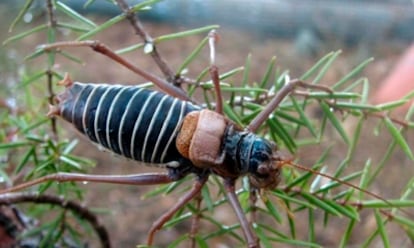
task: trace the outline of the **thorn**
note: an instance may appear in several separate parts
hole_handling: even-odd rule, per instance
[[[60,115],[60,110],[59,106],[51,105],[49,105],[49,110],[47,114],[48,117],[52,117],[55,116]]]
[[[73,83],[72,79],[70,78],[69,73],[66,72],[63,79],[57,83],[59,84],[58,85],[63,86],[67,87],[66,88],[71,86]]]

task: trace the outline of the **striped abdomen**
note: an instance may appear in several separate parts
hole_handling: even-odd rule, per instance
[[[101,84],[86,84],[75,82],[68,86],[66,91],[59,96],[59,111],[62,117],[75,125],[77,129],[86,135],[93,141],[123,156],[139,161],[151,163],[167,163],[173,161],[180,161],[184,158],[178,153],[175,143],[176,136],[181,126],[182,120],[188,112],[200,110],[198,106],[172,97],[159,92],[133,86],[107,85]]]

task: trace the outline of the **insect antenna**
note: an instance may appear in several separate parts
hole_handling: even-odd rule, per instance
[[[409,216],[413,216],[412,214],[405,210],[400,207],[396,206],[391,202],[383,197],[379,195],[348,182],[327,174],[304,166],[293,162],[294,161],[288,160],[282,160],[278,157],[275,157],[272,159],[277,160],[277,166],[280,167],[287,165],[293,168],[297,168],[301,170],[307,171],[312,173],[329,179],[357,190],[375,198],[382,201],[390,206],[394,207],[398,209]],[[364,206],[359,206],[362,207]]]

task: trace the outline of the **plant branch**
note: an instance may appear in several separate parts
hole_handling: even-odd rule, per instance
[[[382,112],[364,112],[365,115],[375,117],[381,119],[389,118],[391,121],[397,124],[398,124],[404,128],[406,128],[410,126],[410,123],[406,121],[389,116],[386,113]]]
[[[365,206],[363,202],[352,202],[348,200],[350,199],[346,199],[344,200],[333,200],[338,204],[344,206],[350,206],[354,207],[359,210],[363,209]],[[286,193],[293,193],[299,195],[300,195],[304,194],[303,190],[299,188],[291,188],[285,187],[281,189],[281,190]],[[380,212],[384,214],[390,221],[394,218],[394,214],[390,212],[380,209]],[[326,200],[326,198],[321,196],[320,195],[316,193],[306,192],[306,194],[309,194],[318,199],[324,201]],[[401,211],[409,216],[413,216],[411,214],[403,209],[393,206],[390,202],[390,207],[395,208],[397,208]],[[387,202],[389,202],[388,199]]]
[[[48,68],[46,72],[47,80],[48,97],[48,101],[50,105],[53,105],[54,103],[55,94],[53,88],[53,74],[51,70],[53,65],[49,59]],[[48,29],[52,29],[52,33],[54,28],[56,30],[57,22],[54,12],[53,4],[52,0],[47,0],[48,25]],[[56,118],[52,117],[50,120],[52,135],[53,140],[57,141],[58,139],[57,131]],[[49,44],[52,38],[49,36],[48,39]],[[49,55],[54,57],[54,54]],[[52,42],[54,41],[53,39]]]
[[[127,18],[132,26],[136,34],[140,36],[144,41],[145,45],[151,45],[152,48],[150,54],[157,65],[166,78],[168,82],[172,82],[174,85],[178,86],[176,78],[172,70],[161,56],[158,51],[155,45],[152,37],[146,32],[138,18],[137,14],[132,11],[127,3],[123,0],[116,0],[118,5],[125,14]]]
[[[0,205],[7,205],[24,203],[47,204],[58,206],[66,210],[72,211],[73,213],[77,215],[81,218],[87,220],[91,224],[100,240],[102,247],[107,248],[111,248],[110,239],[108,233],[106,229],[99,221],[96,215],[87,208],[73,201],[67,200],[61,197],[46,194],[40,195],[36,193],[19,192],[17,193],[9,193],[0,195]]]
[[[53,9],[54,9],[52,0],[47,0],[47,7],[48,19],[48,23],[49,27],[54,28],[56,28],[57,21],[56,20]]]

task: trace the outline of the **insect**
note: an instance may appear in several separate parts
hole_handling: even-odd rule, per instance
[[[155,233],[181,208],[198,194],[207,180],[210,174],[216,174],[223,179],[228,198],[240,222],[249,247],[258,247],[258,242],[245,216],[235,193],[235,181],[245,174],[249,176],[252,187],[259,189],[271,189],[276,187],[280,180],[280,169],[283,159],[279,156],[277,147],[269,141],[260,137],[254,133],[268,116],[289,93],[297,86],[316,88],[330,92],[327,87],[306,84],[298,80],[291,81],[284,86],[262,112],[245,128],[240,127],[223,115],[221,99],[220,97],[215,111],[205,109],[188,101],[182,100],[163,93],[142,88],[138,86],[130,86],[95,84],[86,84],[72,81],[67,74],[59,84],[67,89],[56,97],[57,105],[51,106],[49,116],[59,116],[71,123],[91,140],[116,153],[131,159],[152,164],[162,164],[168,173],[155,173],[121,176],[102,176],[61,173],[50,175],[19,185],[7,191],[12,191],[48,180],[65,181],[90,181],[142,185],[159,184],[177,181],[191,173],[196,175],[195,185],[181,199],[154,223],[149,232],[147,242],[150,246],[153,242]],[[211,63],[210,73],[218,96],[220,95],[218,70],[214,63],[214,45],[218,36],[214,31],[210,33]],[[101,49],[107,54],[112,54],[99,44],[91,43],[97,49]],[[180,97],[180,95],[166,89],[170,94]]]
[[[133,179],[123,181],[138,184],[157,184],[178,180],[190,173],[195,173],[198,177],[196,185],[178,205],[168,214],[168,218],[179,208],[200,191],[209,174],[213,173],[224,178],[228,185],[229,193],[234,194],[230,189],[234,185],[234,181],[242,175],[249,174],[254,187],[261,188],[275,188],[279,181],[279,167],[276,162],[273,145],[268,141],[238,127],[223,116],[213,111],[201,108],[188,102],[182,101],[159,92],[147,90],[136,86],[96,85],[72,82],[68,76],[62,82],[68,89],[58,97],[59,105],[51,108],[50,115],[60,115],[66,120],[73,123],[75,127],[93,141],[119,154],[132,159],[153,164],[164,164],[169,174],[161,174],[145,175]],[[256,242],[246,220],[241,219],[250,246],[255,246]],[[152,245],[153,233],[160,228],[167,219],[166,215],[159,224],[152,227],[147,243]]]
[[[154,222],[148,234],[147,244],[152,246],[155,234],[181,208],[198,195],[212,173],[223,179],[227,197],[239,220],[249,247],[259,247],[259,242],[242,210],[235,191],[235,183],[238,178],[247,175],[253,188],[262,189],[273,189],[280,183],[281,167],[287,162],[279,153],[275,144],[255,134],[260,126],[279,105],[281,101],[297,87],[313,88],[331,93],[330,89],[324,86],[307,84],[299,80],[289,81],[274,97],[246,128],[241,128],[223,115],[218,70],[214,62],[214,44],[217,36],[213,31],[210,35],[211,63],[210,73],[217,93],[217,105],[215,111],[205,109],[188,101],[179,99],[184,98],[179,91],[170,89],[167,85],[160,83],[159,87],[176,97],[134,86],[75,83],[68,75],[59,83],[67,89],[57,97],[57,105],[50,108],[49,116],[57,115],[71,123],[91,140],[118,154],[134,160],[155,164],[162,164],[167,172],[119,176],[113,175],[109,176],[60,173],[49,175],[17,186],[1,192],[15,191],[32,185],[51,180],[60,181],[85,181],[140,185],[162,184],[177,181],[190,174],[196,174],[196,179],[192,188],[187,192],[165,213]],[[93,48],[111,56],[111,51],[104,48],[99,44],[91,42]],[[161,82],[157,78],[153,82]]]

